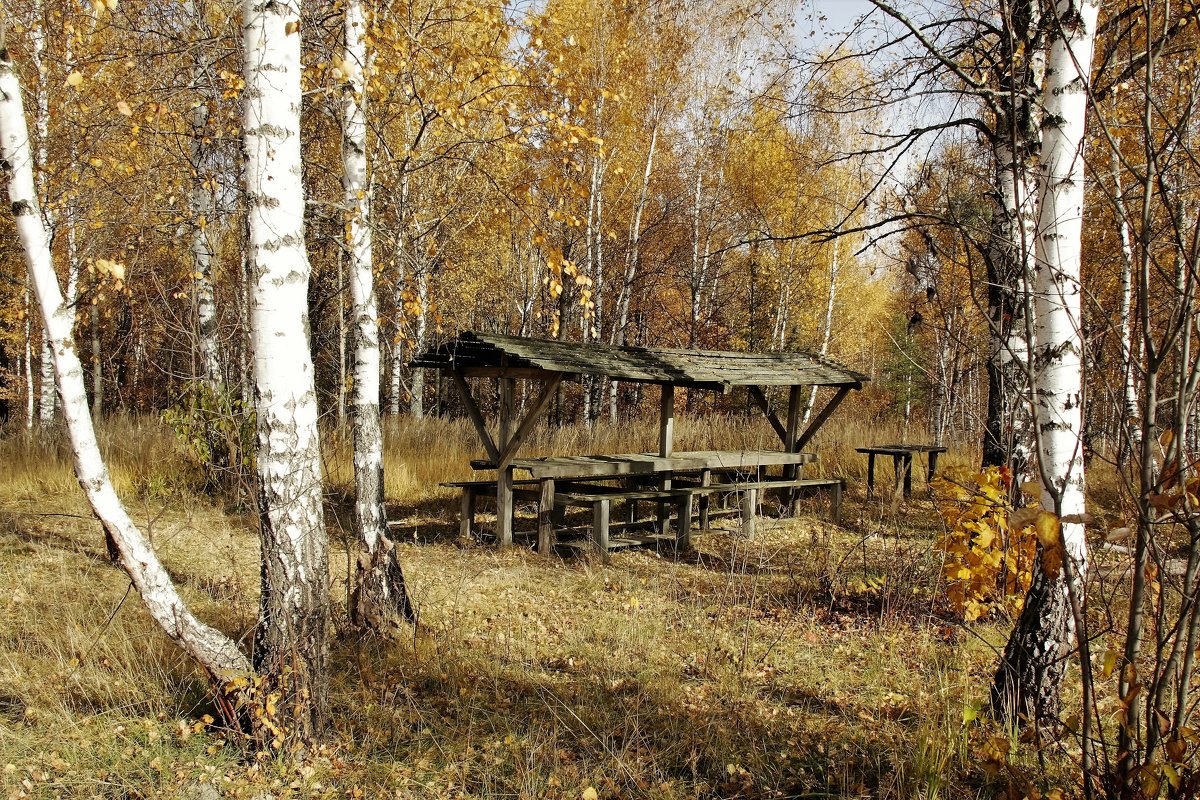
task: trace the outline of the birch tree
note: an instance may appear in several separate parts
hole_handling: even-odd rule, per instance
[[[366,88],[371,69],[367,49],[368,22],[361,0],[347,0],[344,17],[345,37],[344,53],[338,68],[342,75],[343,177],[346,230],[354,335],[354,392],[352,411],[355,490],[354,527],[360,546],[351,614],[356,624],[385,635],[399,627],[405,619],[415,621],[393,543],[388,534],[384,504],[383,442],[380,415],[380,387],[381,365],[377,301],[374,284],[370,203],[371,191],[367,157]]]
[[[1044,117],[1039,169],[1039,217],[1033,285],[1035,328],[1035,405],[1042,507],[1058,518],[1053,524],[1043,523],[1038,562],[1026,601],[998,668],[993,689],[993,703],[997,711],[1012,722],[1020,718],[1037,723],[1056,721],[1060,706],[1059,691],[1078,633],[1076,621],[1081,619],[1088,558],[1084,529],[1084,471],[1082,455],[1082,424],[1081,247],[1084,194],[1083,151],[1088,82],[1099,9],[1097,0],[1058,0],[1047,26],[1048,50],[1043,102]]]
[[[32,153],[18,79],[0,27],[0,169],[7,186],[15,223],[53,357],[62,411],[75,457],[75,473],[92,509],[104,528],[110,547],[152,616],[165,633],[199,663],[219,686],[249,674],[250,663],[229,637],[199,620],[186,605],[146,537],[132,520],[115,491],[100,452],[88,408],[82,366],[73,342],[74,309],[65,301],[52,260],[49,238],[39,207],[32,166]]]
[[[254,656],[256,669],[268,676],[271,691],[279,692],[278,715],[285,727],[301,740],[313,740],[323,729],[327,719],[329,586],[327,539],[323,518],[318,413],[308,335],[307,290],[311,271],[305,246],[300,131],[301,87],[300,3],[296,0],[245,0],[244,8],[245,107],[244,139],[249,223],[248,255],[253,276],[251,318],[255,371],[262,571],[262,588],[259,627]]]

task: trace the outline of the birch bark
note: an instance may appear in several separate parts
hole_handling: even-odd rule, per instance
[[[47,33],[43,2],[34,2],[32,10],[33,17],[30,35],[32,65],[38,76],[35,100],[36,107],[35,124],[37,135],[36,152],[39,171],[36,177],[36,183],[43,222],[46,231],[48,245],[53,240],[55,224],[54,214],[50,207],[47,174],[49,131],[49,73],[43,57],[46,46]],[[40,365],[39,423],[44,429],[52,425],[56,414],[55,374],[53,365],[54,359],[49,334],[43,331]]]
[[[184,602],[150,544],[130,518],[113,487],[99,449],[88,408],[82,366],[73,341],[74,310],[65,301],[52,260],[48,234],[40,214],[32,168],[32,156],[17,76],[0,34],[0,165],[7,183],[16,227],[53,355],[62,410],[75,457],[75,474],[117,557],[156,623],[207,671],[213,680],[221,685],[250,672],[250,663],[229,637],[197,619]]]
[[[208,102],[201,89],[205,74],[206,65],[201,55],[202,49],[197,45],[193,59],[192,76],[193,90],[199,94],[191,111],[190,124],[189,159],[193,170],[190,201],[192,217],[190,241],[196,302],[198,343],[204,379],[215,392],[223,383],[217,343],[217,317],[212,276],[213,248],[208,235],[208,226],[211,221],[216,178],[210,167],[210,155],[205,145],[206,131],[208,124]],[[196,23],[199,30],[204,22],[193,1],[188,0],[185,11]]]
[[[355,623],[385,636],[400,628],[405,619],[415,621],[393,543],[388,534],[384,498],[383,441],[380,416],[381,366],[377,301],[373,268],[370,193],[367,150],[366,92],[370,69],[366,38],[368,22],[361,0],[347,0],[344,17],[345,47],[341,67],[344,77],[342,109],[343,140],[342,145],[344,199],[354,342],[354,392],[352,408],[355,490],[354,525],[360,548],[351,613]]]
[[[1033,461],[1034,438],[1030,380],[1031,330],[1029,286],[1035,248],[1037,197],[1034,170],[1041,142],[1040,129],[1042,117],[1037,99],[1045,77],[1045,50],[1040,2],[1017,0],[1006,8],[997,83],[999,91],[992,141],[992,155],[997,200],[988,253],[988,316],[990,324],[987,419],[983,445],[983,466],[1006,466],[1012,469],[1014,486],[1021,486]]]
[[[1060,711],[1059,691],[1077,635],[1075,619],[1081,613],[1088,560],[1082,515],[1084,511],[1084,476],[1082,445],[1081,241],[1084,195],[1084,129],[1087,107],[1087,86],[1099,9],[1097,0],[1058,0],[1047,29],[1049,44],[1043,100],[1044,116],[1039,171],[1040,210],[1033,285],[1035,322],[1035,409],[1043,507],[1062,518],[1059,544],[1064,552],[1060,569],[1047,568],[1043,547],[1026,603],[1004,653],[993,687],[993,702],[1010,721],[1056,722]]]
[[[292,738],[311,742],[321,734],[327,720],[329,585],[327,539],[324,525],[317,405],[308,337],[307,294],[310,270],[304,239],[304,193],[301,178],[300,114],[301,106],[301,58],[300,9],[298,0],[246,0],[244,4],[245,102],[244,138],[249,225],[249,255],[254,281],[251,314],[255,361],[259,492],[262,551],[262,596],[254,664],[279,694],[278,721]]]

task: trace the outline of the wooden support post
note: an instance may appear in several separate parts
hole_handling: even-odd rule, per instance
[[[511,467],[497,469],[497,510],[496,535],[497,543],[501,546],[511,546],[513,539],[513,471]]]
[[[701,531],[705,531],[709,529],[709,514],[711,502],[711,493],[705,492],[699,496],[698,501],[698,526]],[[700,486],[705,487],[710,486],[712,482],[712,469],[703,469],[700,474]]]
[[[459,371],[455,370],[452,374],[455,385],[459,392],[465,407],[489,458],[494,463],[498,463],[500,458],[499,451],[487,430],[485,421],[473,397],[464,377]]]
[[[751,384],[748,388],[749,396],[758,406],[781,440],[786,450],[795,437],[789,438],[788,431],[770,408],[768,399],[762,388]]]
[[[475,497],[475,487],[465,486],[462,489],[460,512],[460,537],[466,539],[471,537],[474,523]]]
[[[513,539],[513,497],[512,492],[513,470],[510,466],[500,463],[500,456],[498,452],[497,457],[497,517],[496,534],[497,542],[501,547],[511,546]],[[510,439],[512,419],[512,408],[514,381],[510,378],[499,378],[499,434],[498,451],[503,452],[507,450]]]
[[[803,404],[800,394],[800,386],[792,386],[791,390],[787,392],[787,427],[784,437],[784,449],[788,452],[796,452],[796,436],[800,428],[800,408]],[[787,509],[794,518],[799,502],[799,494],[793,486],[787,493]],[[784,476],[788,480],[794,480],[800,473],[800,468],[798,464],[787,464],[784,468]]]
[[[660,422],[659,455],[664,457],[672,455],[673,450],[674,409],[675,389],[674,384],[662,384],[662,389],[660,403]]]
[[[927,455],[927,483],[932,494],[932,482],[936,476],[936,470],[939,454],[937,451],[930,451]]]
[[[595,502],[593,508],[593,545],[598,555],[607,562],[608,559],[609,537],[609,526],[610,500],[603,499]]]
[[[874,485],[875,464],[876,454],[872,452],[868,454],[867,483],[867,495],[868,499],[872,498],[874,494]]]
[[[831,503],[830,512],[832,523],[840,525],[841,519],[841,511],[844,482],[840,481],[830,487]]]
[[[850,392],[861,387],[860,383],[840,387],[834,396],[812,421],[796,442],[793,452],[800,452]]]
[[[551,478],[540,480],[540,494],[538,514],[537,551],[543,555],[549,555],[552,551],[554,540],[554,503],[555,481]]]
[[[665,457],[672,455],[673,451],[673,443],[675,388],[675,384],[662,384],[660,400],[660,422],[659,455]],[[663,535],[667,534],[669,522],[669,511],[666,503],[660,502],[658,506],[658,532]],[[672,483],[669,475],[661,481],[661,488],[668,491],[671,487]]]
[[[677,532],[675,542],[677,554],[690,549],[690,535],[693,499],[693,495],[689,492],[681,496],[678,506]]]
[[[757,503],[757,490],[753,488],[748,488],[743,491],[742,505],[743,527],[743,533],[747,539],[753,539],[756,533],[755,526],[755,515]]]
[[[504,466],[510,463],[525,440],[535,427],[538,420],[549,405],[563,379],[563,374],[552,375],[543,387],[532,407],[521,422],[516,431],[502,445],[497,464]],[[503,430],[500,438],[504,440]]]
[[[910,453],[906,453],[903,458],[904,488],[904,497],[909,498],[912,493],[912,471],[913,455]]]

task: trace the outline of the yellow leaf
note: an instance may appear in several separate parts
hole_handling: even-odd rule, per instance
[[[76,70],[71,72],[66,79],[66,84],[73,88],[78,88],[83,84],[84,80],[82,73]]]
[[[1105,679],[1109,678],[1113,673],[1117,664],[1118,654],[1115,650],[1109,648],[1104,657],[1102,672],[1102,677]]]
[[[582,800],[598,800],[599,795],[596,789],[589,785],[588,787],[584,789],[581,795]]]
[[[117,111],[122,115],[128,117],[132,116],[133,112],[128,103],[124,100],[119,100],[116,105]]]

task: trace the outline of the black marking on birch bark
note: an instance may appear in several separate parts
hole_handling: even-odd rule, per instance
[[[31,202],[27,200],[18,200],[12,202],[12,212],[14,217],[18,217],[28,215],[35,213]]]

